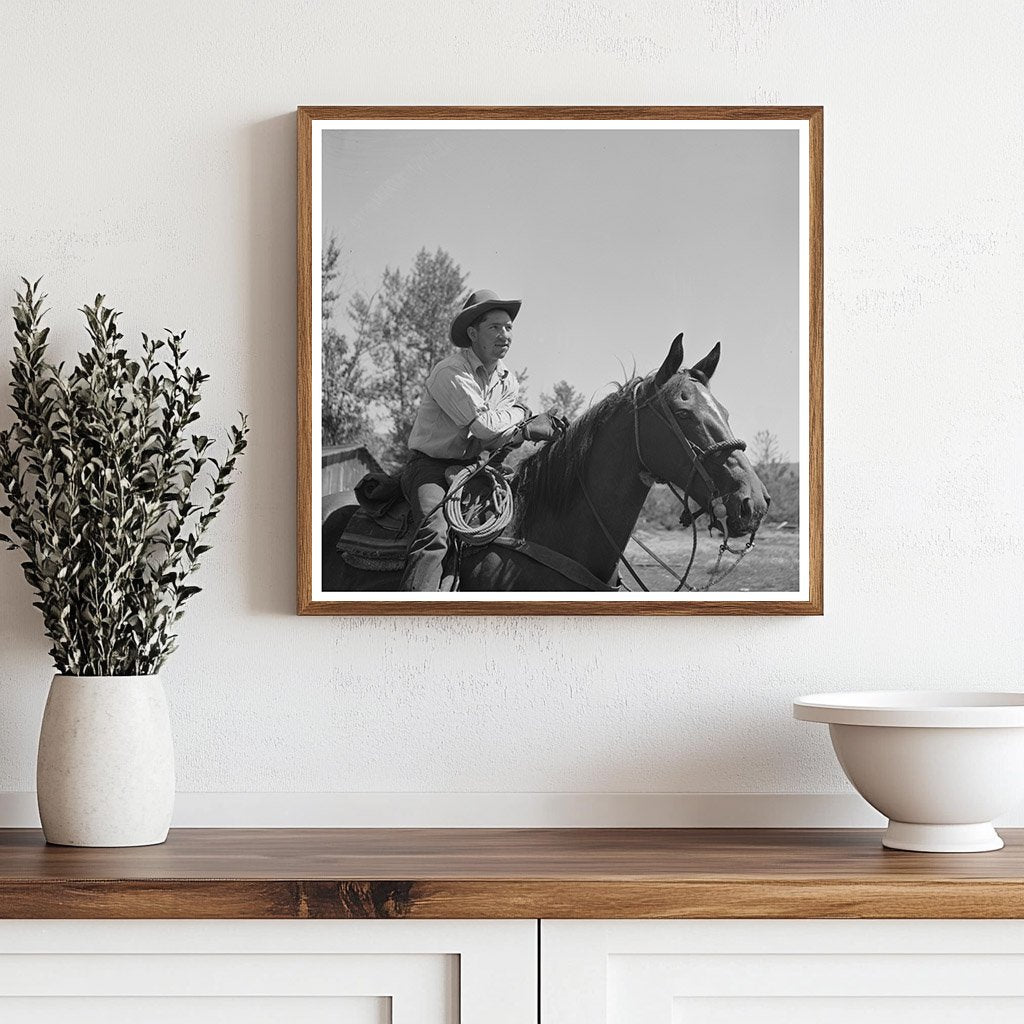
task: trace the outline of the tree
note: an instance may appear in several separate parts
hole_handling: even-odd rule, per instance
[[[575,419],[586,402],[585,396],[564,379],[554,384],[551,394],[541,393],[542,408],[546,411],[553,411],[558,415],[570,420]]]
[[[357,344],[353,346],[366,370],[372,399],[387,413],[390,424],[383,458],[395,465],[404,458],[410,433],[427,377],[432,367],[451,351],[448,333],[451,322],[463,304],[465,276],[448,253],[439,248],[432,254],[422,248],[415,256],[411,271],[404,273],[398,269],[386,268],[378,290],[371,296],[356,291],[348,307],[349,316],[356,327]]]
[[[751,454],[753,464],[757,467],[770,467],[785,463],[788,459],[782,452],[777,437],[768,430],[761,430],[756,433],[754,439],[754,448]]]
[[[756,432],[750,458],[758,475],[772,499],[770,518],[777,523],[787,523],[794,526],[799,523],[800,514],[799,491],[799,466],[788,461],[788,455],[783,452],[776,436],[766,429]]]
[[[528,405],[528,386],[529,374],[528,367],[525,366],[521,369],[514,371],[519,387],[518,386],[517,400],[525,405]]]
[[[332,235],[322,256],[322,293],[321,298],[322,336],[322,443],[327,446],[366,442],[372,433],[368,410],[372,395],[372,389],[365,363],[369,342],[362,323],[356,322],[356,336],[352,341],[337,331],[332,322],[334,307],[339,297],[340,253],[336,239]]]

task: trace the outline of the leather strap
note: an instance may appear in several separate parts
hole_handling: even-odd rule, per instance
[[[655,391],[653,402],[649,404],[653,412],[663,421],[677,441],[690,458],[692,464],[691,475],[695,472],[700,476],[708,490],[709,494],[715,494],[717,489],[711,477],[703,463],[703,455],[699,454],[692,442],[686,437],[668,407],[665,399],[659,391]],[[634,404],[637,451],[642,466],[646,470],[640,451],[639,438],[638,411]]]
[[[517,552],[544,566],[548,567],[571,581],[583,586],[587,591],[606,592],[616,592],[617,588],[602,581],[574,559],[534,542],[512,537],[501,536],[491,540],[491,545],[503,547]]]
[[[627,558],[624,551],[619,546],[611,535],[586,488],[584,480],[578,469],[576,475],[582,493],[588,505],[593,517],[599,526],[612,549],[616,553],[618,561],[622,563],[644,593],[650,591],[643,580]]]

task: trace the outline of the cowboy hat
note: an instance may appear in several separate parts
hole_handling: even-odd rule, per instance
[[[466,329],[477,319],[494,309],[504,309],[513,321],[521,307],[521,300],[501,300],[494,291],[483,289],[470,294],[462,309],[453,320],[450,329],[450,339],[455,346],[465,348],[470,347],[471,342]]]

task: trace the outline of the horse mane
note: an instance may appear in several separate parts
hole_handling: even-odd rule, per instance
[[[654,380],[654,373],[644,377],[634,376],[623,382],[614,384],[614,389],[572,423],[561,437],[545,445],[519,463],[515,473],[515,527],[518,533],[533,524],[538,516],[548,512],[563,512],[580,493],[579,478],[584,475],[598,432],[611,418],[624,409],[631,409],[639,394],[640,386]],[[677,397],[689,389],[691,380],[708,383],[702,374],[681,368],[662,389],[667,398]],[[652,389],[641,403],[655,394]]]
[[[599,428],[633,400],[636,385],[644,378],[633,377],[616,386],[613,392],[588,409],[570,425],[563,436],[541,447],[521,462],[515,471],[516,526],[525,530],[541,512],[563,512],[578,493],[578,478],[584,471]]]
[[[632,408],[640,386],[653,378],[653,373],[647,377],[634,376],[615,386],[615,390],[587,410],[571,424],[562,437],[543,446],[520,463],[515,474],[516,530],[527,530],[539,515],[551,512],[564,512],[579,492],[578,478],[583,475],[599,429],[622,410]],[[674,376],[668,387],[680,392],[685,387],[689,371],[684,370]]]

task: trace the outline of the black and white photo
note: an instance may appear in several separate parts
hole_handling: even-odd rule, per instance
[[[300,112],[300,607],[326,613],[816,613],[821,609],[820,567],[820,109],[587,111],[317,109]]]

